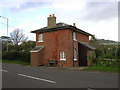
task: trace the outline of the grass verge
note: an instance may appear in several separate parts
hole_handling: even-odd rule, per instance
[[[95,65],[97,66],[93,66],[86,68],[82,69],[85,70],[96,70],[94,71],[98,70],[97,71],[110,72],[118,73],[118,66],[112,66],[114,67],[110,66],[109,67],[105,66],[101,65],[102,66],[98,65],[99,66]]]
[[[0,64],[1,62],[4,63],[11,63],[23,65],[30,65],[30,63],[22,61],[16,60],[10,60],[12,61],[8,60],[0,60]]]

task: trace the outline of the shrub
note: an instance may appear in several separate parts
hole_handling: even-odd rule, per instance
[[[103,55],[103,50],[101,48],[97,48],[95,51],[96,55],[97,59],[98,57]]]
[[[97,59],[94,51],[91,53],[90,53],[88,57],[90,61],[90,66],[93,66],[93,64],[97,64]]]
[[[104,55],[104,58],[112,59],[115,58],[115,52],[114,51],[110,51]]]
[[[3,52],[2,53],[2,59],[7,59],[8,57],[8,53],[9,52],[5,51]]]
[[[117,52],[117,56],[120,60],[120,43],[118,46]]]
[[[103,65],[103,58],[99,57],[98,60],[98,65]]]
[[[10,60],[17,60],[21,61],[30,62],[30,52],[26,51],[22,52],[19,52],[15,51],[9,52],[6,51],[2,53],[2,59],[5,60],[3,59]]]
[[[15,60],[18,56],[19,53],[16,51],[12,52],[8,52],[8,59],[13,60]]]
[[[30,52],[26,51],[22,52],[19,52],[19,56],[18,59],[23,61],[30,62]]]

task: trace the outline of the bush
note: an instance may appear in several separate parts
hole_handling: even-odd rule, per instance
[[[98,57],[103,55],[103,50],[101,48],[97,48],[95,51],[96,55],[97,59]]]
[[[8,52],[6,51],[2,53],[2,59],[6,59],[13,60],[17,58],[18,56],[18,52],[14,51],[15,52]]]
[[[8,58],[11,60],[15,60],[18,56],[19,53],[15,51],[13,52],[8,52]]]
[[[96,52],[91,52],[93,53],[90,53],[88,57],[90,61],[90,66],[93,66],[93,64],[97,64],[97,59],[95,53]]]
[[[112,59],[115,58],[115,52],[114,51],[110,51],[104,55],[104,58]]]
[[[98,58],[98,63],[96,64],[100,65],[103,65],[103,58],[101,57]]]
[[[7,59],[8,57],[8,53],[9,52],[5,51],[3,52],[2,53],[2,59]]]
[[[25,51],[23,52],[19,52],[19,55],[18,60],[27,61],[25,62],[30,62],[30,52]]]
[[[10,60],[17,60],[21,61],[30,62],[30,52],[25,51],[23,52],[12,51],[11,53],[10,51],[8,52],[6,51],[2,53],[2,59],[5,60],[3,59]]]
[[[120,60],[120,43],[118,46],[117,52],[117,56]]]
[[[110,60],[111,61],[104,60],[99,58],[98,63],[98,65],[102,66],[111,67],[109,66],[117,67],[118,65],[118,61],[114,61]]]

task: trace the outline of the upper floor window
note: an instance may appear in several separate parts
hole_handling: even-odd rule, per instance
[[[38,42],[43,42],[43,34],[39,34],[38,37]]]
[[[76,34],[77,33],[73,32],[73,40],[76,40]]]
[[[60,54],[60,60],[66,61],[66,53],[63,51],[61,51]]]

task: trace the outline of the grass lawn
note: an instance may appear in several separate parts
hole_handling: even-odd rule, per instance
[[[113,72],[118,73],[118,65],[114,66],[108,66],[100,65],[96,65],[94,66],[93,66],[86,68],[82,69],[85,70],[94,70],[106,72]]]
[[[0,60],[0,64],[1,62],[4,63],[11,63],[23,65],[30,65],[30,63],[22,61],[16,60],[10,60],[12,61],[8,60]]]

